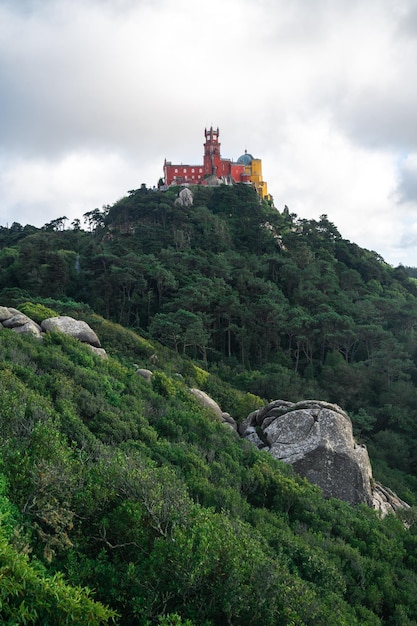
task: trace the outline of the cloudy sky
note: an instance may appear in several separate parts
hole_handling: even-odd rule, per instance
[[[58,217],[79,218],[88,211],[112,203],[143,182],[153,187],[161,176],[164,157],[175,162],[201,163],[205,127],[219,126],[223,157],[236,159],[246,150],[263,161],[263,174],[279,211],[286,205],[301,218],[316,218],[325,213],[344,237],[380,254],[389,264],[417,265],[417,62],[417,4],[415,0],[0,0],[0,226],[16,222],[40,226]]]

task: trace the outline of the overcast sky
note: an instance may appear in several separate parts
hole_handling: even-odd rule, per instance
[[[174,162],[202,163],[204,127],[219,126],[222,157],[236,159],[246,150],[262,160],[264,177],[278,209],[287,206],[301,218],[316,218],[325,213],[345,238],[379,253],[389,263],[417,266],[417,42],[417,2],[413,0],[0,0],[0,226],[16,222],[40,226],[58,217],[79,218],[88,211],[112,203],[142,183],[153,187],[161,176],[164,157]]]

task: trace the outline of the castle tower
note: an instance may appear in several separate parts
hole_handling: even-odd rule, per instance
[[[220,166],[221,158],[220,154],[219,131],[219,127],[215,131],[211,126],[209,130],[205,129],[204,159],[204,175],[220,175]]]
[[[262,163],[261,159],[257,159],[255,158],[245,150],[244,154],[238,158],[237,163],[244,167],[244,172],[241,176],[241,182],[248,182],[248,180],[253,184],[261,198],[266,199],[268,198],[267,183],[263,181],[262,170]]]

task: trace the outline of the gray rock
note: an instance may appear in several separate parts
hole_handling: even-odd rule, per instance
[[[18,312],[16,309],[11,309],[8,307],[0,306],[0,322],[2,322],[10,318]]]
[[[202,406],[211,410],[219,421],[225,426],[231,429],[235,434],[238,430],[238,427],[234,419],[230,415],[230,414],[222,411],[220,407],[209,395],[204,392],[200,390],[195,388],[191,388],[190,391],[194,396],[198,400]]]
[[[255,445],[257,448],[261,449],[265,449],[265,445],[263,441],[261,440],[256,431],[255,428],[249,428],[247,432],[246,437],[245,435],[246,440]]]
[[[386,487],[377,482],[375,482],[372,494],[372,503],[374,508],[379,511],[382,517],[390,513],[395,513],[396,511],[411,508],[408,504],[399,498],[396,494]]]
[[[150,382],[153,376],[153,372],[151,370],[143,368],[138,368],[135,373],[144,378],[149,382]]]
[[[193,204],[193,195],[190,189],[186,187],[184,188],[183,188],[179,194],[178,198],[175,200],[175,204],[185,207],[192,206]]]
[[[86,344],[93,353],[98,356],[106,360],[107,358],[108,360],[108,356],[105,349],[96,347],[90,344]]]
[[[42,334],[42,332],[41,328],[37,323],[32,320],[29,320],[29,321],[22,325],[13,327],[12,330],[20,334],[27,333],[33,334],[36,338],[41,338]]]
[[[355,504],[362,502],[372,505],[372,471],[366,448],[358,445],[354,440],[350,418],[339,406],[319,401],[308,401],[293,403],[278,400],[252,413],[241,426],[240,433],[250,440],[254,441],[254,428],[258,425],[266,439],[269,451],[275,458],[293,465],[295,471],[320,487],[326,497],[334,497]]]
[[[190,391],[199,402],[203,406],[212,410],[216,416],[223,422],[222,411],[218,404],[209,396],[204,392],[200,390],[195,388],[191,388]]]
[[[205,184],[209,186],[219,186],[222,184],[222,180],[219,178],[214,174],[213,174],[205,178]]]
[[[59,317],[54,317],[43,320],[41,326],[45,332],[52,331],[57,331],[62,332],[77,339],[82,342],[87,343],[97,348],[102,347],[96,334],[86,322],[73,319],[72,317],[66,316],[57,316]]]
[[[233,417],[228,413],[226,412],[222,412],[222,417],[224,424],[230,426],[236,433],[238,429],[238,428],[237,424]]]
[[[15,328],[21,326],[23,326],[28,323],[32,321],[29,317],[24,314],[20,312],[17,312],[10,317],[4,320],[2,323],[5,328]]]
[[[248,429],[253,429],[253,425],[256,424],[256,418],[259,412],[259,410],[255,410],[255,411],[249,414],[248,417],[239,424],[238,429],[239,434],[243,437],[245,437],[249,431]]]

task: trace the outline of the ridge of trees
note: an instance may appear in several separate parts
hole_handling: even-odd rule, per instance
[[[71,298],[87,304],[100,314],[195,359],[229,383],[269,400],[280,397],[294,401],[309,396],[338,403],[352,415],[357,436],[367,443],[372,454],[376,476],[413,504],[417,496],[417,409],[415,399],[417,376],[417,286],[404,267],[391,268],[379,255],[344,239],[325,214],[318,220],[300,219],[286,208],[281,212],[259,198],[252,188],[244,185],[222,186],[216,188],[194,187],[194,206],[184,207],[177,204],[178,188],[162,193],[142,186],[114,204],[84,214],[85,231],[77,219],[65,230],[66,217],[53,220],[41,229],[14,224],[9,228],[0,228],[0,293],[5,303],[15,296],[17,302],[33,297]]]

